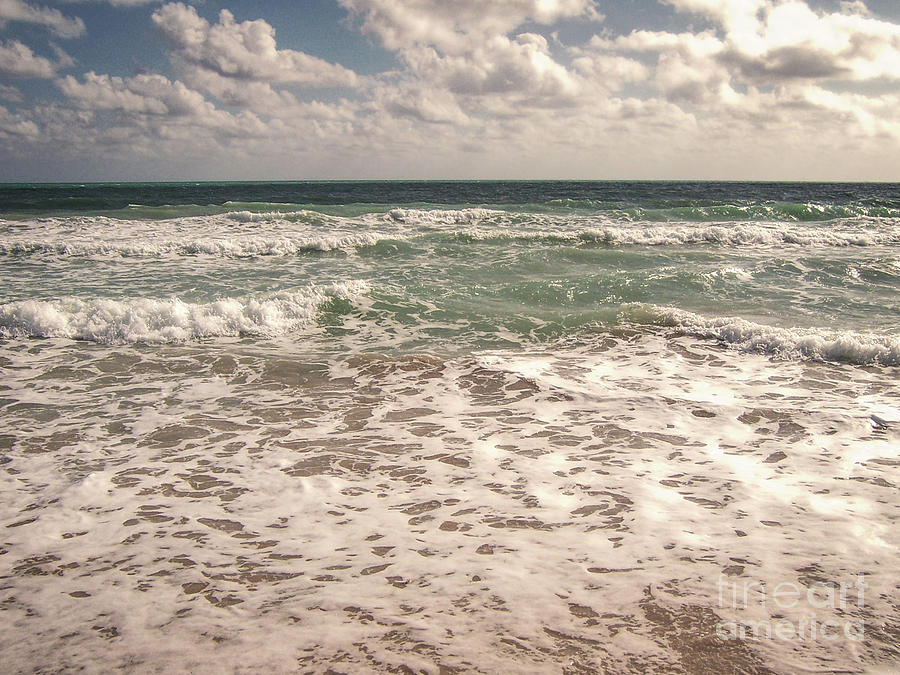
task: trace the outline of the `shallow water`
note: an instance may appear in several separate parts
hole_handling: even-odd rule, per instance
[[[53,669],[95,668],[98,653],[111,666],[163,670],[230,664],[248,669],[395,667],[558,672],[560,667],[637,672],[649,669],[852,670],[895,660],[898,424],[874,421],[898,406],[895,374],[803,362],[780,364],[692,340],[634,333],[575,348],[520,352],[484,352],[468,357],[358,355],[318,363],[279,346],[242,343],[138,349],[46,341],[4,346],[18,366],[5,366],[3,397],[5,618],[4,650],[8,663]],[[851,628],[851,640],[716,640],[721,621],[778,621],[797,627],[805,620]],[[855,583],[864,574],[864,601],[798,603],[793,612],[773,604],[772,591],[779,583],[820,590]]]

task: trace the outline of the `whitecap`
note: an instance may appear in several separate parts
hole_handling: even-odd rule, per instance
[[[784,358],[842,362],[860,365],[900,366],[900,336],[799,327],[786,328],[764,325],[736,317],[707,318],[695,313],[675,308],[641,304],[628,304],[624,308],[620,318],[629,322],[672,327],[681,333],[714,339],[744,351],[764,353]]]
[[[240,298],[228,297],[205,303],[186,302],[177,297],[165,298],[136,298],[125,300],[106,298],[81,299],[73,297],[55,300],[24,300],[0,305],[0,335],[7,337],[56,337],[87,340],[103,343],[146,342],[181,342],[206,338],[245,335],[276,336],[314,322],[319,307],[332,298],[355,299],[369,291],[368,283],[361,281],[347,281],[326,285],[315,285],[293,291],[282,291],[265,296]]]

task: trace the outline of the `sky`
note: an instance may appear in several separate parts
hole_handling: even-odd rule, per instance
[[[671,179],[900,181],[900,0],[203,0],[179,2],[144,0],[0,0],[0,181],[410,179]]]

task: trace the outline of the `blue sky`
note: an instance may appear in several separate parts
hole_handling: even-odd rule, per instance
[[[299,0],[164,2],[139,0],[0,1],[0,181],[384,178],[659,178],[849,180],[900,180],[900,2],[887,0]]]

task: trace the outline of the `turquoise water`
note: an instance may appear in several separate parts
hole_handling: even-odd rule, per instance
[[[541,182],[0,185],[0,618],[0,653],[9,672],[523,672],[896,672],[900,607],[896,597],[900,471],[900,184]]]
[[[776,340],[770,351],[861,362],[898,363],[897,336],[900,331],[900,189],[890,184],[620,183],[366,182],[359,183],[129,184],[74,186],[7,186],[0,189],[3,224],[0,233],[0,328],[6,335],[59,336],[102,341],[171,341],[231,335],[281,335],[334,345],[328,326],[354,320],[342,337],[352,348],[354,336],[378,343],[379,331],[406,348],[476,349],[594,333],[614,325],[678,323],[722,338],[721,322],[732,319],[752,322],[755,333],[777,329],[795,331],[799,341],[814,335],[824,341],[815,355]],[[837,332],[883,347],[877,354],[828,351]],[[152,326],[124,325],[121,315],[140,316],[155,301]],[[176,302],[187,306],[187,323],[171,313]],[[255,303],[273,311],[253,314],[247,307]]]

